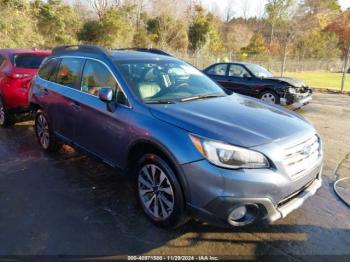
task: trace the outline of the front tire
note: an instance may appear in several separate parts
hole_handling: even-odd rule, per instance
[[[0,126],[7,127],[11,126],[15,124],[15,118],[13,114],[9,113],[1,96],[0,98]]]
[[[271,104],[280,104],[280,99],[279,95],[275,92],[271,90],[266,90],[260,94],[260,99],[265,102]]]
[[[185,202],[182,190],[177,178],[172,169],[164,159],[154,154],[147,154],[142,156],[138,162],[137,167],[135,170],[137,196],[144,213],[148,219],[156,225],[165,228],[175,228],[180,226],[186,222],[187,218],[185,210]]]
[[[57,140],[50,126],[44,111],[40,110],[38,110],[35,119],[35,132],[39,143],[43,150],[49,152],[54,152],[58,151],[61,147],[62,146]]]

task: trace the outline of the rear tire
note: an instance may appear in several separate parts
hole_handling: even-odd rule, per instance
[[[62,146],[62,145],[57,139],[54,134],[45,114],[43,110],[38,110],[36,114],[35,121],[35,131],[39,144],[42,148],[44,151],[51,152],[56,152],[60,150]]]
[[[265,102],[267,103],[274,104],[280,104],[280,97],[277,93],[272,90],[265,90],[267,91],[263,91],[260,95],[260,99]]]
[[[15,116],[12,114],[8,112],[8,110],[5,105],[3,98],[0,95],[0,126],[7,127],[13,126],[15,123]]]
[[[139,160],[134,171],[136,183],[136,190],[137,198],[146,216],[151,222],[160,227],[167,228],[176,228],[182,225],[188,221],[185,209],[185,201],[180,184],[174,172],[167,162],[159,156],[154,154],[144,154]]]

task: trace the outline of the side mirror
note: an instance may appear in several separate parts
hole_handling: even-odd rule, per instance
[[[243,78],[250,79],[251,79],[251,75],[247,74],[249,73],[244,73],[243,76]]]
[[[113,99],[113,92],[112,88],[108,87],[101,87],[99,90],[99,91],[98,95],[100,100],[104,102],[111,102]]]

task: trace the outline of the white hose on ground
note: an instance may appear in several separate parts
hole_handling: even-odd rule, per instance
[[[345,177],[347,178],[342,178],[338,180],[335,182],[333,187],[336,194],[344,203],[350,207],[350,203],[346,201],[338,191],[337,188],[337,184],[342,181],[347,180],[349,179],[350,181],[350,177]]]

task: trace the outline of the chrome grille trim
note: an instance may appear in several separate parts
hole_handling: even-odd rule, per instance
[[[283,165],[287,173],[292,179],[296,179],[302,172],[311,167],[317,162],[321,154],[321,145],[320,140],[316,134],[308,139],[304,140],[304,141],[293,146],[289,147],[284,150],[283,159]]]

